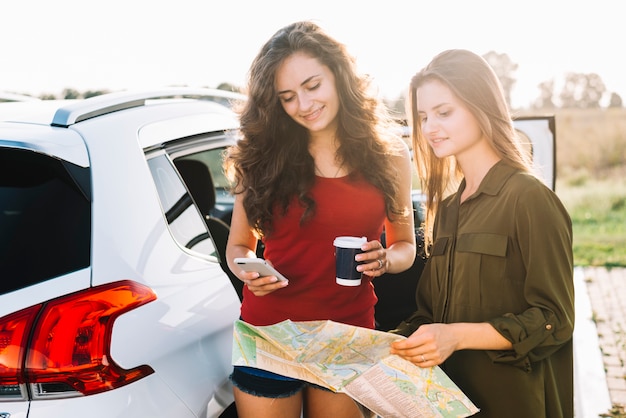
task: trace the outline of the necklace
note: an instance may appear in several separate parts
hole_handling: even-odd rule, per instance
[[[335,173],[332,177],[326,176],[320,169],[314,161],[315,170],[321,177],[328,178],[337,178],[337,177],[344,165],[344,162],[342,161],[341,165],[340,165]]]

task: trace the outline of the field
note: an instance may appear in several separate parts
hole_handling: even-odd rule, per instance
[[[556,121],[557,145],[557,182],[556,191],[572,217],[574,234],[574,256],[575,264],[581,266],[602,266],[607,267],[626,266],[626,109],[557,109],[554,113]]]

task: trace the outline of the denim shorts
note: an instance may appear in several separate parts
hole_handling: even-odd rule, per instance
[[[260,369],[243,366],[234,366],[234,370],[230,376],[230,379],[234,386],[245,393],[260,397],[271,398],[282,398],[289,397],[299,392],[307,386],[311,386],[320,389],[327,390],[329,389],[300,380],[284,376]]]

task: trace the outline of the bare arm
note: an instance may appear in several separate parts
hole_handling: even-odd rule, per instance
[[[231,270],[239,279],[243,281],[250,291],[257,296],[262,296],[288,285],[288,281],[280,281],[274,276],[259,277],[258,272],[246,272],[239,267],[234,261],[235,258],[242,257],[256,257],[256,252],[257,238],[249,224],[242,202],[242,195],[236,195],[234,205],[230,231],[226,251],[226,256],[228,265]]]
[[[408,147],[404,147],[402,155],[394,158],[393,164],[399,167],[400,179],[398,200],[401,207],[406,208],[405,214],[397,216],[393,221],[387,219],[385,222],[386,250],[379,241],[370,241],[363,248],[365,253],[357,255],[357,261],[368,261],[356,269],[372,276],[379,276],[385,273],[399,273],[408,269],[413,263],[416,253],[415,230],[414,226],[413,207],[411,196],[412,183],[410,153]],[[379,258],[383,264],[378,263]]]

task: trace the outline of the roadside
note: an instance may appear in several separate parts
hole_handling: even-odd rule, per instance
[[[594,267],[576,267],[574,276],[576,291],[576,324],[574,334],[575,388],[576,418],[597,418],[602,414],[608,414],[613,404],[626,405],[626,268],[618,268],[610,269]]]

